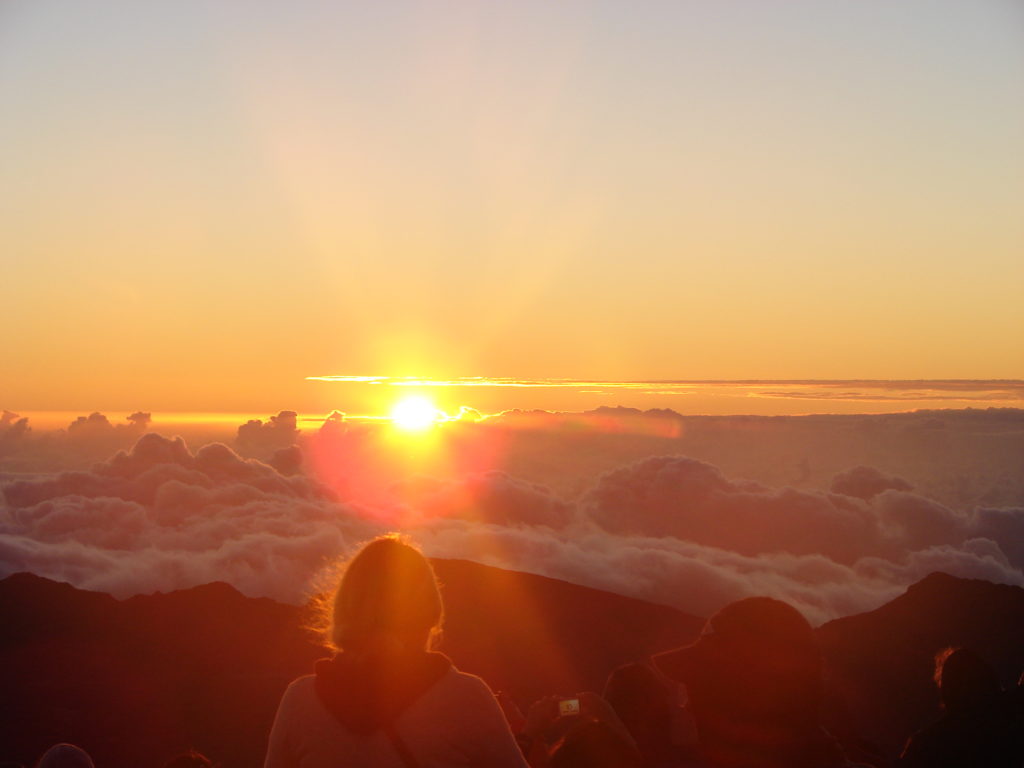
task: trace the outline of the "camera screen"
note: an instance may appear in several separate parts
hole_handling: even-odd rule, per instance
[[[559,712],[560,716],[575,715],[579,714],[580,710],[580,706],[579,699],[574,698],[572,699],[566,699],[559,701]]]

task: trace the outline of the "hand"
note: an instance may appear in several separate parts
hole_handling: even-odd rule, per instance
[[[530,707],[522,733],[531,740],[539,740],[550,725],[559,718],[558,703],[561,697],[554,695],[549,695],[538,700]]]

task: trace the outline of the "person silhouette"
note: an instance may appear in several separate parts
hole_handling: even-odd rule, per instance
[[[628,730],[642,755],[644,768],[677,768],[685,763],[687,753],[674,742],[674,725],[679,708],[675,701],[674,693],[669,682],[665,680],[647,664],[631,663],[616,668],[608,677],[604,689],[604,697]]]
[[[531,706],[522,731],[524,750],[529,756],[530,765],[536,768],[645,768],[642,756],[629,731],[610,704],[600,696],[590,691],[582,691],[570,696],[549,695],[538,700]],[[563,704],[571,707],[563,711]]]
[[[75,745],[67,743],[58,743],[49,748],[38,761],[37,768],[94,768],[94,764],[87,752]]]
[[[406,768],[448,766],[491,768],[527,768],[497,700],[482,679],[458,671],[444,655],[430,651],[431,640],[437,636],[443,617],[442,599],[432,567],[419,550],[394,534],[369,541],[348,563],[331,602],[329,638],[338,653],[317,663],[314,675],[297,678],[284,693],[270,733],[265,768],[336,768],[340,765]]]
[[[947,648],[936,655],[935,678],[944,712],[938,720],[915,734],[909,739],[899,761],[900,768],[945,768],[949,766],[975,766],[979,768],[1019,768],[1024,762],[1024,729],[1016,691],[1007,693],[1002,690],[995,670],[975,651],[965,648]]]
[[[654,656],[652,661],[666,676],[686,685],[688,707],[695,723],[701,757],[705,763],[716,768],[829,768],[849,765],[838,743],[820,727],[819,714],[823,692],[822,663],[813,629],[797,610],[781,601],[765,597],[751,597],[729,604],[709,619],[699,639],[691,645]]]

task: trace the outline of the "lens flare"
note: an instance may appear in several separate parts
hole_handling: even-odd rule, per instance
[[[432,401],[428,398],[420,396],[413,396],[401,399],[391,411],[390,417],[393,424],[400,429],[408,431],[422,431],[444,419],[444,414],[438,410]]]

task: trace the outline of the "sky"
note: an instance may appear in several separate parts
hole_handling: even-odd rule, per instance
[[[177,2],[7,0],[0,7],[0,265],[3,281],[0,407],[18,411],[328,411],[346,406],[343,390],[309,376],[490,377],[630,382],[753,379],[1024,379],[1024,217],[1019,216],[1024,193],[1024,8],[1013,0],[619,2]]]

